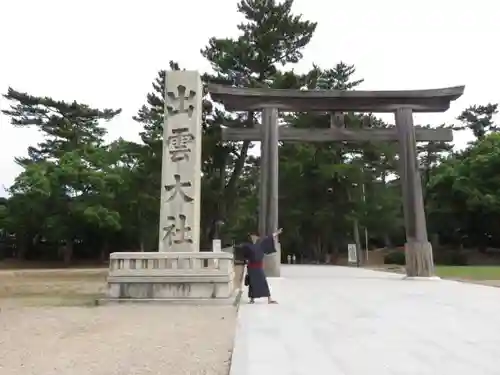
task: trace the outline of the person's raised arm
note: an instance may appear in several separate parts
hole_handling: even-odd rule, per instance
[[[266,254],[270,254],[276,252],[275,243],[276,238],[282,231],[281,227],[280,229],[270,235],[269,235],[265,237],[260,241],[259,245],[264,253]]]
[[[272,234],[273,237],[277,237],[278,236],[282,233],[283,229],[281,228],[280,227],[277,231]]]

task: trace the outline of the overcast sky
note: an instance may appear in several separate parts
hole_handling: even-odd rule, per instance
[[[130,140],[138,140],[139,126],[130,118],[143,103],[158,70],[168,67],[168,60],[175,60],[188,69],[206,70],[210,67],[198,52],[211,36],[227,37],[236,34],[236,24],[242,19],[236,12],[236,0],[144,0],[138,1],[84,0],[0,0],[0,93],[6,93],[8,86],[37,95],[42,95],[70,101],[74,100],[100,107],[123,108],[123,113],[109,125],[109,139],[120,137]],[[341,60],[357,66],[357,77],[366,79],[361,89],[422,89],[466,85],[465,95],[445,114],[418,115],[415,122],[437,124],[453,121],[459,112],[469,105],[500,101],[499,4],[492,0],[459,1],[441,0],[397,1],[393,0],[351,0],[345,1],[295,0],[295,12],[304,14],[304,18],[320,23],[312,41],[305,51],[305,57],[295,70],[307,71],[314,62],[327,69]],[[20,170],[13,162],[13,157],[26,154],[27,147],[39,141],[40,135],[34,130],[12,128],[7,117],[0,117],[0,195],[4,195],[3,187],[9,187]],[[462,147],[470,138],[464,133],[455,134],[457,148]],[[0,99],[0,107],[7,108],[6,99]]]

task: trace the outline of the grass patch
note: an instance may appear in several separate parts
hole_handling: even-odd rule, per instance
[[[450,278],[470,280],[500,280],[500,266],[436,266],[436,272],[437,276],[444,278]]]
[[[435,265],[435,271],[436,275],[442,278],[477,281],[488,280],[500,280],[500,266],[447,266]],[[382,265],[384,266],[370,267],[371,269],[404,274],[405,272],[405,267],[396,265]]]
[[[43,306],[93,306],[95,299],[103,297],[106,286],[107,269],[61,269],[57,270],[10,270],[0,271],[0,305]]]
[[[91,269],[71,268],[69,269],[28,269],[0,270],[0,305],[31,306],[94,306],[96,299],[104,298],[108,268],[95,268]],[[240,288],[244,265],[236,265],[234,279],[234,289]]]

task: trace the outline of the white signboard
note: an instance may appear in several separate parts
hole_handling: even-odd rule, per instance
[[[219,239],[214,239],[213,242],[213,252],[222,252],[221,240]]]
[[[357,263],[357,255],[356,244],[348,244],[348,262],[351,263]]]

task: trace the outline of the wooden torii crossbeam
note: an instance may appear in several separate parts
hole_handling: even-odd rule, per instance
[[[261,141],[261,183],[259,217],[259,231],[261,235],[271,234],[278,226],[278,141],[297,141],[314,142],[337,141],[369,142],[380,141],[398,141],[400,148],[400,167],[406,235],[407,263],[407,275],[412,276],[432,276],[434,271],[431,245],[428,240],[419,171],[416,167],[417,163],[416,141],[452,141],[452,131],[448,129],[432,129],[413,127],[413,112],[443,112],[449,109],[450,102],[459,98],[464,92],[464,86],[427,90],[392,91],[289,90],[254,88],[238,88],[215,85],[209,85],[209,91],[213,100],[220,102],[230,111],[262,111],[262,124],[260,128],[247,129],[223,128],[223,139],[237,141]],[[331,129],[301,129],[278,127],[278,110],[294,112],[318,111],[331,113]],[[342,112],[395,113],[396,128],[380,129],[373,128],[352,130],[344,128]],[[279,276],[279,260],[265,270],[271,276]]]
[[[388,128],[378,129],[374,128],[368,129],[351,129],[341,128],[319,129],[291,128],[280,126],[278,130],[278,139],[281,141],[323,142],[339,141],[356,142],[363,142],[368,141],[372,142],[385,141],[398,141],[398,134],[396,128]],[[261,141],[263,136],[262,131],[256,128],[245,128],[241,129],[233,128],[222,128],[222,140],[233,141]],[[415,127],[416,141],[440,141],[447,142],[453,140],[452,129],[439,128],[433,129]]]
[[[219,85],[209,85],[209,89],[212,99],[222,102],[228,111],[242,111],[261,110],[264,106],[278,108],[285,111],[307,112],[305,111],[339,112],[393,113],[397,109],[403,107],[411,108],[413,112],[445,112],[450,107],[450,102],[459,98],[464,92],[464,86],[459,86],[447,88],[426,90],[380,91],[353,91],[331,90],[308,90],[253,88],[238,88]]]

